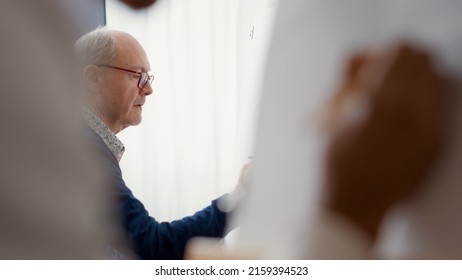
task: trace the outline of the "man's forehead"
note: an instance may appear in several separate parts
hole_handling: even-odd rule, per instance
[[[135,38],[130,35],[126,33],[119,33],[114,37],[116,48],[116,56],[115,60],[122,64],[126,67],[130,67],[130,69],[146,72],[150,71],[150,65],[146,54],[144,49],[141,45]]]
[[[117,54],[114,60],[114,63],[121,67],[123,67],[136,71],[145,72],[149,72],[150,70],[150,66],[149,62],[146,58],[134,55],[132,53],[129,55]]]
[[[131,67],[131,69],[143,72],[150,72],[151,70],[149,64],[147,66],[137,65],[130,65]]]

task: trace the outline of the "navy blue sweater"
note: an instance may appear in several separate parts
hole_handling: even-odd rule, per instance
[[[100,158],[107,176],[111,183],[110,194],[116,199],[121,222],[126,234],[127,239],[133,250],[141,259],[182,259],[187,241],[194,236],[223,237],[226,220],[226,214],[217,208],[217,200],[212,201],[211,205],[198,212],[191,216],[171,222],[158,222],[155,218],[151,217],[145,207],[134,195],[124,182],[119,164],[116,158],[103,141],[91,128],[88,128],[88,138],[95,149],[95,151]]]

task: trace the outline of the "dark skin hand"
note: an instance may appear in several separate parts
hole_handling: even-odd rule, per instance
[[[342,85],[329,105],[327,121],[327,126],[332,135],[326,157],[326,185],[323,201],[326,208],[345,217],[364,230],[375,241],[381,223],[388,210],[398,202],[418,191],[422,181],[432,166],[440,149],[443,136],[442,115],[443,87],[442,81],[434,69],[428,55],[422,51],[407,45],[401,45],[384,52],[373,55],[366,53],[356,56],[350,60]],[[346,113],[363,109],[364,113],[348,118]]]

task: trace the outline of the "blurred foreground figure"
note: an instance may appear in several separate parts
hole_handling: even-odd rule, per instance
[[[462,224],[460,220],[462,190],[460,166],[462,162],[462,63],[460,18],[462,14],[462,2],[449,0],[438,1],[424,0],[399,1],[393,0],[311,1],[280,1],[264,80],[258,133],[256,142],[252,191],[240,216],[241,228],[238,247],[258,252],[262,258],[316,259],[415,258],[462,258]],[[342,85],[334,106],[336,113],[331,117],[332,133],[322,133],[319,128],[321,113],[338,84]],[[353,55],[366,50],[351,62],[345,77],[341,70]],[[388,48],[403,40],[413,47]],[[446,78],[443,90],[437,72]]]
[[[326,161],[326,183],[323,200],[324,209],[350,222],[364,233],[364,250],[376,241],[379,229],[385,216],[392,207],[422,189],[422,183],[434,166],[441,147],[443,134],[443,83],[433,66],[428,54],[404,44],[382,53],[363,53],[355,57],[349,62],[342,86],[334,97],[328,110],[329,120],[327,124],[332,133]]]
[[[84,147],[81,119],[78,109],[77,91],[73,79],[73,31],[67,24],[66,17],[52,1],[0,1],[0,36],[3,40],[0,55],[0,119],[2,130],[0,141],[2,152],[0,159],[0,259],[82,259],[105,258],[104,251],[107,242],[105,232],[110,224],[108,216],[102,217],[107,206],[100,194],[103,190],[104,183],[100,175],[98,166]]]

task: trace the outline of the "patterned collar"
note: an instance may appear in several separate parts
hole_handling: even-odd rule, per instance
[[[94,113],[89,109],[85,107],[83,110],[83,116],[85,121],[90,128],[101,137],[104,142],[109,149],[114,155],[119,162],[124,154],[125,149],[124,145],[102,120]]]

